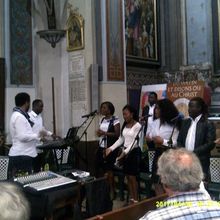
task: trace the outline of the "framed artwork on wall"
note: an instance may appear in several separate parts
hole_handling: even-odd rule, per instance
[[[160,65],[159,54],[159,46],[158,41],[159,37],[158,28],[158,24],[159,8],[156,0],[141,0],[143,1],[135,0],[124,0],[125,18],[125,38],[126,56],[126,60],[128,65],[137,65],[141,64],[146,65]]]
[[[67,51],[72,51],[79,50],[84,48],[84,20],[82,16],[75,12],[71,11],[70,14],[70,15],[67,21]]]

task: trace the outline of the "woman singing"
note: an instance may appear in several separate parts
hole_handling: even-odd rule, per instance
[[[100,110],[101,114],[104,116],[101,120],[99,129],[96,134],[100,137],[99,143],[99,147],[97,153],[97,161],[98,169],[102,169],[102,173],[106,176],[110,186],[110,193],[112,200],[114,197],[114,178],[112,170],[118,154],[117,150],[114,154],[107,156],[109,157],[105,157],[104,150],[115,143],[115,142],[118,138],[120,134],[120,123],[119,119],[115,116],[114,115],[115,110],[114,105],[110,102],[105,102],[101,103]]]
[[[139,122],[138,121],[138,117],[135,109],[129,105],[126,105],[123,109],[123,113],[124,123],[122,127],[121,134],[118,140],[110,147],[106,149],[106,156],[113,154],[117,148],[118,149],[121,145],[123,145],[123,149],[121,154],[117,157],[116,161],[120,161],[120,160],[124,159],[123,164],[123,171],[125,174],[127,178],[128,184],[128,188],[131,196],[130,203],[134,203],[138,201],[137,182],[136,177],[139,171],[140,155],[140,149],[138,145],[137,135],[138,135],[141,128],[141,126]]]
[[[155,116],[157,119],[153,121],[152,125],[149,128],[146,133],[146,137],[147,141],[153,141],[155,145],[155,154],[153,162],[152,173],[152,180],[154,185],[155,191],[156,194],[160,194],[163,192],[162,187],[159,183],[159,177],[156,175],[157,171],[157,162],[162,153],[168,149],[168,148],[176,145],[177,143],[177,139],[181,123],[181,120],[179,116],[179,113],[173,102],[168,99],[162,99],[157,101],[155,108]]]

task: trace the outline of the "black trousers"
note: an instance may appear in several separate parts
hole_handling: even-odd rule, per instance
[[[24,156],[25,155],[21,156],[9,156],[9,168],[8,177],[11,178],[16,176],[20,174],[23,175],[27,173],[30,174],[34,171],[34,158],[29,156]]]

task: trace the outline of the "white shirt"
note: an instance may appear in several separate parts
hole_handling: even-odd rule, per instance
[[[160,136],[163,140],[163,144],[164,146],[168,146],[168,142],[172,133],[173,129],[173,126],[169,125],[170,124],[165,123],[161,125],[160,123],[160,119],[155,119],[157,120],[154,120],[149,129],[148,132],[147,131],[149,137],[152,138],[158,136]],[[174,147],[177,143],[177,139],[179,132],[177,128],[175,128],[173,133],[172,138],[173,145]]]
[[[125,127],[123,130],[122,135],[121,134],[119,138],[110,148],[112,151],[123,144],[123,145],[125,148],[125,154],[127,154],[130,150],[133,144],[133,148],[138,147],[138,143],[136,139],[136,142],[135,139],[137,136],[137,135],[141,128],[141,124],[137,122],[130,128]]]
[[[34,121],[34,124],[32,128],[33,132],[37,134],[41,131],[42,131],[42,130],[46,132],[47,136],[51,136],[53,134],[52,132],[45,129],[43,125],[43,120],[41,114],[37,115],[39,114],[37,114],[33,111],[32,111],[28,113],[30,117],[30,119],[33,123]],[[40,141],[36,141],[35,144],[35,148],[36,146],[41,144]],[[40,153],[42,152],[42,150],[38,150],[37,148],[37,152]]]
[[[151,106],[149,104],[149,113],[147,114],[151,115],[153,116],[148,117],[148,126],[152,124],[153,123],[153,119],[154,111],[156,105],[155,104]]]
[[[36,157],[37,153],[36,148],[34,142],[40,140],[40,138],[38,134],[33,132],[32,128],[27,119],[20,113],[15,111],[14,113],[13,111],[10,121],[10,132],[12,139],[12,147],[11,147],[9,152],[9,156],[24,156]]]
[[[102,120],[101,118],[100,125],[100,130],[104,131],[105,132],[109,131],[108,130],[109,125],[111,120],[112,120],[112,117],[108,119],[103,118],[105,119]],[[101,136],[99,142],[99,146],[103,148],[106,147],[105,138],[104,140],[105,136]],[[115,118],[113,122],[113,126],[115,126],[115,125],[120,123],[119,119],[116,117]]]
[[[185,148],[190,151],[193,151],[195,146],[195,145],[196,129],[198,121],[199,121],[202,116],[202,114],[201,114],[195,118],[195,119],[194,121],[191,117],[191,124],[188,131],[186,138],[185,144]]]

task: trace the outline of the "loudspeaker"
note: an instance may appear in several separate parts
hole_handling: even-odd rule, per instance
[[[90,69],[90,89],[91,93],[90,91],[91,97],[90,97],[91,99],[91,111],[98,110],[99,108],[99,68],[98,64],[91,64]]]

